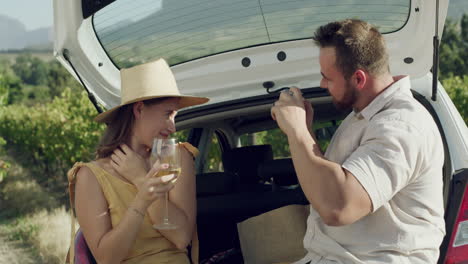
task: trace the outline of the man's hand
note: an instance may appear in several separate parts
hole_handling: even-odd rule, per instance
[[[138,182],[143,179],[149,170],[149,164],[138,154],[132,150],[126,145],[122,144],[119,148],[115,149],[113,154],[111,156],[111,165],[117,172],[136,186],[140,183]]]
[[[293,87],[288,90],[284,90],[280,95],[279,100],[274,103],[274,105],[271,109],[271,113],[272,117],[277,123],[281,130],[288,136],[293,135],[300,131],[308,131],[308,126],[311,125],[313,118],[313,110],[311,105],[304,99],[300,90],[297,87]]]
[[[310,130],[311,128],[312,130],[314,118],[314,110],[312,106],[311,102],[308,101],[304,99],[304,106],[306,113],[306,124]]]

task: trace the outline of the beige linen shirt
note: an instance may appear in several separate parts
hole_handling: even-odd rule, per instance
[[[295,264],[362,263],[400,263],[423,264],[436,263],[439,255],[439,247],[445,233],[443,198],[442,189],[443,185],[442,172],[444,157],[443,144],[437,126],[426,109],[414,99],[410,90],[410,81],[408,76],[395,77],[396,82],[381,93],[364,109],[359,113],[353,112],[346,117],[334,135],[325,154],[326,158],[340,164],[354,175],[367,192],[374,208],[370,214],[350,225],[333,227],[325,225],[318,214],[312,207],[307,222],[307,230],[303,242],[308,254]]]

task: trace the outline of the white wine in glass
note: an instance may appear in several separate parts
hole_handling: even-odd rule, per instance
[[[174,174],[174,179],[178,179],[177,178],[181,172],[181,165],[179,148],[178,143],[176,139],[172,138],[165,139],[155,138],[153,144],[151,155],[151,162],[154,164],[158,159],[160,164],[167,164],[169,165],[167,169],[162,169],[157,173],[156,177],[160,177],[168,175]],[[168,193],[165,194],[164,214],[162,222],[158,224],[153,225],[153,228],[158,229],[176,229],[177,225],[174,224],[169,221],[168,202]]]

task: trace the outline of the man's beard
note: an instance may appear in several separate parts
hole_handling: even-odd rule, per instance
[[[347,111],[351,110],[357,99],[357,93],[355,87],[348,81],[346,81],[345,88],[345,93],[341,101],[336,100],[336,98],[332,97],[333,98],[333,102],[336,108],[341,111]]]

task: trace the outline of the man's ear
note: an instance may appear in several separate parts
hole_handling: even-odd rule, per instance
[[[135,103],[134,103],[132,107],[133,108],[133,112],[135,119],[140,119],[141,117],[144,106],[144,103],[140,101]]]
[[[365,87],[366,84],[368,79],[367,79],[368,77],[365,71],[359,69],[357,70],[356,70],[353,76],[353,79],[355,87],[360,91],[361,90]]]

